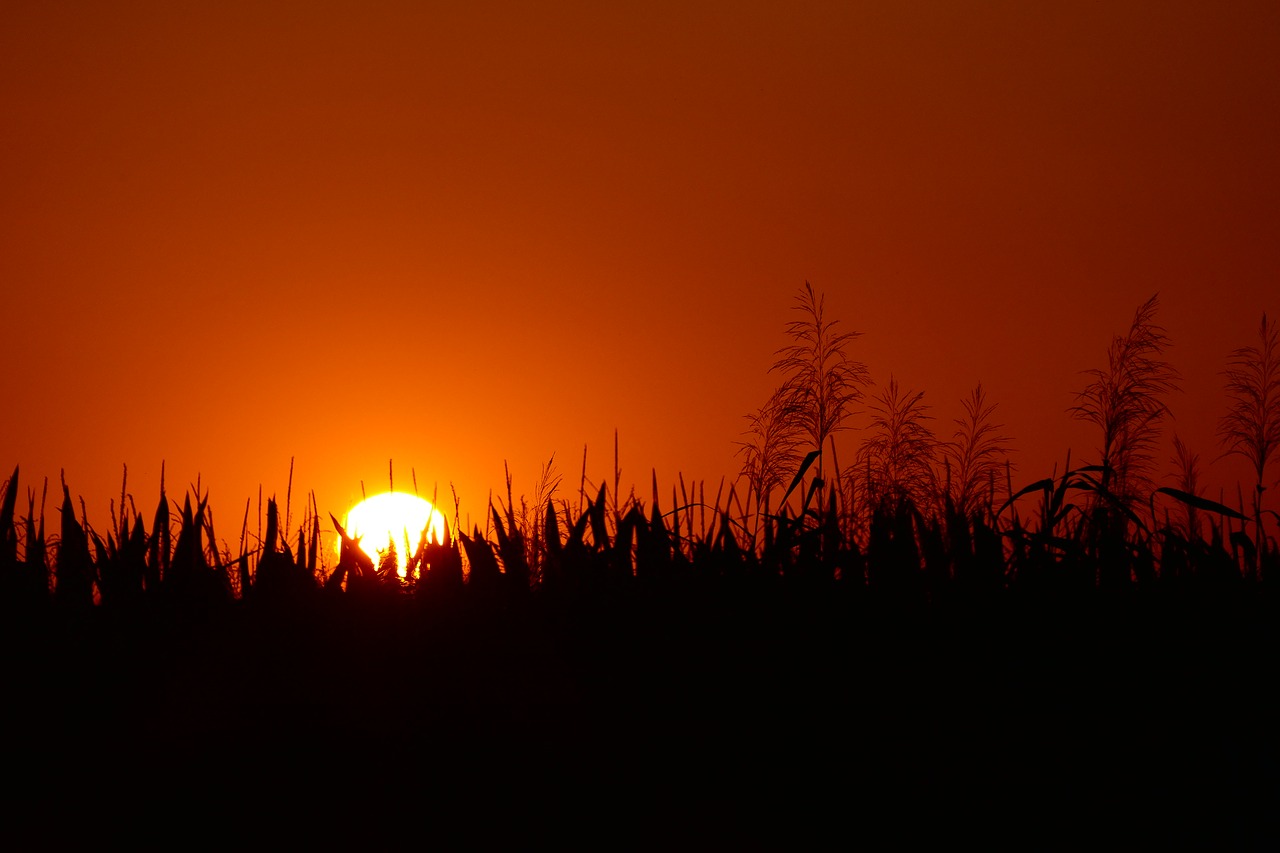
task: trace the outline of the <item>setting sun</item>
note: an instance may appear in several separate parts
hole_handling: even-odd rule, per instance
[[[445,521],[443,515],[432,507],[429,501],[407,493],[392,492],[371,496],[349,510],[344,526],[349,536],[360,539],[360,546],[377,565],[391,542],[395,543],[399,574],[403,577],[406,572],[406,564],[412,549],[416,548],[424,530],[430,525],[429,538],[443,540]]]

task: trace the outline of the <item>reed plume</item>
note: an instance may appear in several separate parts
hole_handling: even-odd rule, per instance
[[[1270,323],[1264,312],[1259,327],[1256,345],[1245,346],[1232,351],[1224,374],[1229,402],[1227,413],[1220,420],[1218,436],[1226,455],[1239,455],[1248,461],[1255,478],[1253,508],[1257,544],[1253,570],[1260,573],[1266,546],[1263,525],[1262,495],[1266,488],[1265,477],[1267,467],[1280,447],[1280,330]]]
[[[813,450],[821,452],[831,436],[846,427],[846,421],[871,381],[868,366],[849,357],[845,348],[862,334],[855,331],[836,332],[838,321],[825,319],[823,296],[817,294],[807,280],[792,309],[801,314],[801,318],[787,324],[787,332],[795,342],[777,351],[778,357],[771,369],[783,375],[783,381],[778,393],[787,418],[800,433],[808,438]],[[819,456],[819,478],[824,468]]]
[[[1154,459],[1163,421],[1170,413],[1163,396],[1179,389],[1179,374],[1163,356],[1170,342],[1164,328],[1155,322],[1159,303],[1157,294],[1138,307],[1128,333],[1114,338],[1108,350],[1106,367],[1086,371],[1092,379],[1077,396],[1077,403],[1068,410],[1075,418],[1094,424],[1101,432],[1100,456],[1102,488],[1127,503],[1151,490]]]
[[[979,383],[962,403],[965,416],[953,420],[956,426],[952,439],[941,445],[941,454],[949,469],[949,494],[956,509],[966,516],[972,516],[982,507],[984,495],[988,504],[993,503],[994,483],[1006,468],[1008,450],[1011,440],[1002,432],[1003,425],[992,421],[997,405],[988,401],[984,387]]]

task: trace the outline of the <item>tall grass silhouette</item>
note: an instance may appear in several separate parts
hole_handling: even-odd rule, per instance
[[[714,490],[679,479],[668,494],[623,489],[615,445],[613,476],[566,491],[552,456],[527,494],[512,482],[469,531],[454,517],[439,536],[408,543],[405,577],[391,555],[376,565],[332,513],[326,526],[312,496],[298,521],[269,497],[252,532],[248,502],[234,549],[215,535],[213,509],[197,485],[177,501],[161,481],[155,512],[145,518],[123,489],[108,529],[97,530],[64,482],[54,536],[45,536],[45,488],[21,498],[17,466],[0,497],[0,613],[17,696],[3,719],[32,778],[55,784],[46,767],[118,766],[145,757],[150,773],[188,783],[220,768],[243,791],[242,764],[267,760],[285,743],[322,761],[355,761],[359,780],[388,757],[458,780],[451,804],[509,783],[512,802],[563,815],[568,790],[582,809],[729,802],[736,822],[803,797],[814,825],[835,826],[854,802],[899,807],[933,818],[955,806],[980,815],[991,797],[1027,813],[1088,828],[1173,803],[1186,815],[1228,806],[1249,817],[1238,839],[1249,840],[1280,778],[1275,730],[1257,708],[1277,659],[1273,594],[1279,551],[1262,531],[1264,470],[1274,455],[1274,330],[1264,321],[1259,345],[1232,355],[1223,443],[1255,464],[1255,503],[1235,509],[1201,495],[1199,457],[1175,441],[1175,486],[1154,487],[1156,441],[1176,379],[1150,299],[1069,411],[1100,429],[1098,457],[1026,483],[1015,483],[1008,438],[982,385],[962,401],[949,438],[940,438],[923,392],[902,390],[892,377],[870,396],[870,372],[842,351],[857,336],[835,333],[819,295],[807,284],[776,369],[785,375],[740,442],[743,476]],[[854,405],[868,417],[857,451],[842,469],[831,436],[852,430]],[[329,525],[341,544],[332,566],[321,541]]]
[[[1222,570],[1260,584],[1275,570],[1276,542],[1265,534],[1262,498],[1268,464],[1280,442],[1280,373],[1276,330],[1263,317],[1258,344],[1232,353],[1226,373],[1231,404],[1219,431],[1226,452],[1247,458],[1256,476],[1252,505],[1233,508],[1200,495],[1198,457],[1175,439],[1177,487],[1154,487],[1156,441],[1170,413],[1163,397],[1176,389],[1176,370],[1162,356],[1170,341],[1156,321],[1157,297],[1140,305],[1126,334],[1117,336],[1068,413],[1099,427],[1097,459],[1020,487],[1013,482],[1012,441],[994,419],[996,408],[980,383],[963,401],[950,438],[939,439],[923,391],[903,391],[893,377],[869,398],[870,372],[844,352],[858,334],[836,332],[819,294],[806,282],[795,307],[804,317],[786,326],[795,343],[782,349],[772,369],[784,375],[780,387],[750,419],[746,440],[740,440],[741,476],[708,500],[704,485],[674,487],[668,503],[659,499],[656,478],[648,501],[623,491],[616,463],[612,481],[587,488],[586,467],[576,500],[563,496],[552,456],[530,495],[517,495],[508,474],[506,496],[484,510],[485,528],[458,529],[460,510],[440,541],[406,542],[408,578],[367,560],[331,515],[332,527],[342,544],[336,565],[328,566],[321,512],[310,499],[296,528],[271,498],[265,502],[265,532],[251,533],[247,503],[237,549],[217,539],[208,498],[193,491],[176,504],[162,483],[150,527],[123,487],[108,530],[96,530],[64,481],[56,536],[47,542],[44,513],[29,490],[26,516],[18,517],[19,471],[7,480],[0,509],[4,594],[8,606],[49,605],[65,610],[132,607],[144,599],[207,602],[386,589],[408,594],[503,584],[523,593],[589,582],[596,574],[613,579],[748,576],[776,581],[798,576],[873,586],[889,572],[927,577],[922,590],[947,584],[978,538],[999,544],[986,549],[1006,589],[1027,579],[1080,575],[1126,587],[1160,581],[1164,545],[1176,535],[1180,578]],[[850,429],[855,404],[866,408],[857,450],[845,468],[834,457],[833,435]],[[1039,507],[1027,516],[1026,503],[1038,495]]]

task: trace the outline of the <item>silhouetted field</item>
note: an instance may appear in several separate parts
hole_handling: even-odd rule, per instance
[[[55,534],[30,489],[21,514],[16,468],[0,503],[0,621],[3,625],[5,766],[19,817],[55,842],[78,828],[135,839],[237,838],[271,825],[271,843],[296,845],[300,831],[330,843],[344,831],[358,844],[405,843],[631,846],[802,847],[947,841],[1019,849],[1125,847],[1275,848],[1280,800],[1280,744],[1272,695],[1280,672],[1275,595],[1280,556],[1263,503],[1267,466],[1280,446],[1280,334],[1263,316],[1256,345],[1233,352],[1225,375],[1232,405],[1221,426],[1224,450],[1248,459],[1257,483],[1235,509],[1200,494],[1197,456],[1175,441],[1177,486],[1156,487],[1154,456],[1167,393],[1177,386],[1153,298],[1142,306],[1069,412],[1100,429],[1099,459],[1015,488],[1006,443],[981,386],[973,391],[952,441],[935,438],[919,393],[901,392],[893,379],[867,407],[872,419],[853,464],[841,468],[831,439],[870,380],[807,285],[776,366],[784,382],[751,422],[740,483],[708,500],[703,488],[623,495],[616,463],[613,489],[586,481],[566,500],[550,461],[532,495],[486,507],[484,529],[455,517],[441,538],[389,543],[375,563],[330,515],[341,555],[331,567],[314,497],[297,525],[270,500],[261,536],[245,516],[235,548],[217,536],[205,497],[193,492],[177,507],[162,490],[149,524],[123,486],[108,530],[95,530],[65,484]]]
[[[315,516],[303,520],[297,554],[284,546],[274,503],[261,547],[231,560],[215,551],[202,503],[167,518],[167,497],[150,532],[137,516],[104,537],[83,528],[67,493],[54,547],[4,517],[5,768],[20,790],[19,811],[53,837],[80,830],[164,839],[176,817],[209,837],[282,822],[313,836],[350,831],[363,838],[457,841],[575,839],[613,847],[690,840],[701,845],[778,846],[970,838],[1014,848],[1181,842],[1246,847],[1272,838],[1280,774],[1272,689],[1277,671],[1272,552],[1259,577],[1219,539],[1151,550],[1130,525],[1121,549],[1101,535],[1051,539],[1012,524],[996,532],[992,512],[929,518],[906,501],[884,505],[868,523],[865,542],[845,538],[836,520],[819,511],[797,521],[775,518],[755,549],[739,546],[727,514],[685,536],[687,515],[608,506],[604,488],[579,517],[547,505],[533,550],[513,512],[493,514],[491,532],[420,543],[405,579],[347,545],[332,571],[314,558]]]

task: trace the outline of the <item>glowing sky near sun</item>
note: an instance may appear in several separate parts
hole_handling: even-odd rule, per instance
[[[1210,466],[1206,479],[1234,489],[1214,440],[1226,353],[1248,342],[1262,312],[1280,313],[1280,7],[1273,3],[583,3],[277,2],[78,4],[11,2],[0,34],[0,286],[3,290],[3,468],[20,463],[26,487],[60,476],[104,519],[126,463],[139,506],[154,503],[164,460],[171,495],[198,480],[227,518],[247,499],[286,492],[288,475],[336,515],[395,478],[479,520],[510,469],[516,496],[529,493],[553,453],[568,498],[587,480],[613,482],[616,428],[623,488],[706,480],[709,491],[738,471],[735,442],[779,379],[768,371],[804,281],[826,294],[828,315],[864,334],[852,348],[876,381],[924,391],[942,437],[978,381],[996,404],[1027,483],[1093,452],[1095,436],[1065,411],[1137,306],[1158,290],[1183,391],[1170,400],[1176,431]],[[857,429],[842,437],[842,459],[852,458]]]

